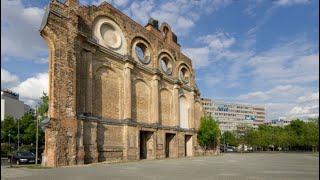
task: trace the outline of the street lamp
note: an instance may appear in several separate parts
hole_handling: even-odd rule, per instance
[[[38,164],[38,122],[39,124],[38,117],[38,106],[36,106],[36,164]]]
[[[17,119],[18,123],[18,149],[19,151],[20,141],[20,137],[19,134],[20,136],[19,131],[19,119]]]
[[[10,140],[11,134],[8,134],[9,140],[9,153],[11,153],[11,147]]]

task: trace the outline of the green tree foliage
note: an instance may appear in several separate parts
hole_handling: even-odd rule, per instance
[[[41,120],[42,121],[47,115],[48,110],[49,106],[48,104],[49,100],[48,96],[47,94],[43,92],[43,94],[41,98],[40,96],[41,100],[41,101],[38,106],[38,115],[40,116]]]
[[[311,121],[313,122],[306,123],[303,130],[304,134],[304,139],[303,137],[306,146],[312,146],[312,150],[314,151],[314,148],[318,146],[319,146],[319,124],[315,121]]]
[[[249,144],[249,140],[250,141],[248,137],[249,137],[249,132],[251,132],[252,128],[246,125],[242,124],[243,125],[238,125],[236,130],[235,133],[237,140],[237,141],[242,147],[241,152],[245,144]]]
[[[204,149],[204,154],[205,154],[208,148],[213,146],[216,143],[220,136],[220,131],[218,122],[217,122],[211,117],[202,117],[201,119],[201,123],[198,132],[198,142],[200,146]]]
[[[232,146],[238,146],[239,144],[236,138],[234,133],[228,131],[226,132],[221,136],[220,141],[221,144],[224,144]]]
[[[1,157],[6,157],[10,151],[10,147],[8,143],[1,143]]]
[[[2,121],[1,122],[1,141],[4,142],[9,142],[9,133],[11,136],[11,142],[15,141],[16,140],[16,136],[18,131],[17,130],[17,126],[16,122],[12,116],[8,116]]]
[[[259,147],[263,150],[269,149],[271,146],[275,150],[287,148],[301,150],[315,150],[319,145],[319,120],[317,119],[313,120],[309,122],[305,122],[298,119],[291,121],[291,124],[283,128],[281,127],[275,127],[268,125],[260,125],[257,130],[252,129],[248,129],[241,127],[236,131],[237,136],[236,136],[240,143],[240,144],[244,144]]]
[[[22,143],[27,144],[35,143],[36,141],[36,118],[31,115],[27,113],[26,112],[22,118],[21,117],[20,124],[20,137]],[[40,143],[43,142],[44,134],[41,129],[42,128],[38,128],[38,136]]]

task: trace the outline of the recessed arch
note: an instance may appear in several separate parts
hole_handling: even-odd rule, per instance
[[[120,79],[121,75],[111,68],[107,66],[101,66],[96,69],[94,76],[94,97],[95,101],[93,101],[94,103],[94,114],[99,117],[105,118],[116,119],[120,119],[120,104],[121,94]]]
[[[151,89],[150,87],[144,80],[140,79],[135,79],[137,80],[133,81],[132,88],[132,119],[137,122],[149,123],[150,121],[150,110],[151,104],[150,100],[151,96]]]
[[[172,124],[171,119],[172,121],[172,93],[166,88],[161,88],[160,91],[159,96],[160,94],[159,102],[160,117],[159,115],[160,124],[161,124],[165,126],[171,126]]]
[[[186,96],[182,95],[181,95],[179,99],[179,115],[180,119],[179,124],[181,128],[189,128],[189,104],[187,99]]]

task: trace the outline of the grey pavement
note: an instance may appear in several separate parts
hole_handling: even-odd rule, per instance
[[[83,166],[70,167],[66,167],[47,169],[8,168],[1,166],[1,179],[48,180],[54,179],[63,180],[98,180],[102,179],[111,180],[122,180],[126,179],[135,180],[192,180],[209,180],[213,179],[222,180],[226,179],[245,180],[260,180],[265,179],[280,180],[298,180],[319,179],[319,154],[305,153],[228,153],[217,156],[196,157],[177,159],[151,160],[132,162],[109,164],[99,164]]]

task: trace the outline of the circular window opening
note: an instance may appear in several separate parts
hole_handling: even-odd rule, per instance
[[[150,61],[151,60],[150,53],[147,48],[146,45],[145,45],[142,43],[138,43],[137,45],[136,43],[135,50],[136,54],[140,62],[145,63],[143,64],[148,64]]]
[[[182,68],[181,69],[179,73],[180,78],[184,83],[188,84],[190,80],[190,76],[188,70],[184,67]]]
[[[107,23],[101,24],[100,31],[102,38],[107,45],[114,49],[119,48],[121,44],[121,40],[120,36],[116,30],[113,26]]]
[[[173,70],[172,65],[170,62],[170,61],[167,57],[163,57],[160,59],[160,63],[162,71],[168,75],[171,75]]]

